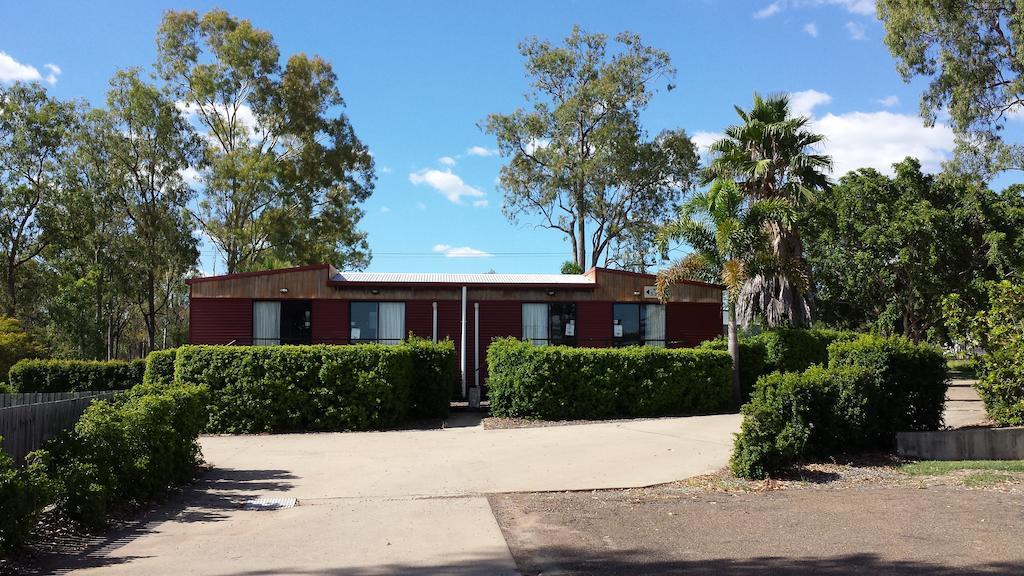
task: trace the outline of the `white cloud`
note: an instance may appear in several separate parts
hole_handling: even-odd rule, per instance
[[[706,152],[708,147],[716,141],[720,139],[724,136],[723,133],[703,131],[696,131],[691,137],[691,139],[698,148],[698,152],[702,153]]]
[[[257,139],[257,132],[259,129],[259,125],[252,108],[247,105],[241,104],[235,113],[235,119],[239,129],[245,131],[248,135],[249,139]],[[191,121],[197,122],[201,111],[197,104],[179,101],[174,104]],[[222,104],[217,104],[213,106],[212,110],[221,117],[226,119],[229,115],[227,107]],[[213,136],[206,134],[209,139]]]
[[[814,108],[820,105],[829,103],[832,99],[830,95],[811,89],[809,90],[789,93],[791,113],[796,116],[808,116],[812,114]]]
[[[456,160],[449,156],[444,156],[438,159],[440,163],[446,166],[453,166],[456,164]]]
[[[476,156],[485,157],[497,155],[498,151],[493,149],[489,149],[481,146],[473,146],[465,151],[465,154],[469,156]]]
[[[490,257],[493,255],[488,252],[466,246],[460,247],[455,247],[445,244],[438,244],[433,247],[433,251],[441,253],[450,258],[479,258]]]
[[[61,68],[53,63],[48,63],[43,65],[49,72],[45,79],[48,84],[53,85],[57,83],[57,78],[62,72]]]
[[[876,13],[875,0],[812,0],[815,4],[822,5],[829,5],[840,6],[844,8],[849,12],[860,15],[867,16],[874,16]]]
[[[43,79],[38,69],[30,65],[20,63],[5,52],[0,51],[0,82],[37,81]]]
[[[393,171],[390,167],[386,165],[382,165],[379,169],[382,174],[389,174]]]
[[[475,207],[485,207],[489,205],[489,201],[486,199],[479,199],[481,200],[477,200],[473,201],[472,205]]]
[[[819,34],[818,28],[814,22],[809,22],[803,26],[803,31],[810,36],[814,38],[817,38]]]
[[[891,107],[897,105],[899,102],[899,98],[895,95],[891,95],[877,100],[878,103],[885,107]]]
[[[462,197],[483,198],[487,195],[478,189],[465,183],[460,177],[449,170],[424,169],[410,174],[409,179],[412,184],[419,185],[424,184],[440,192],[453,203],[462,204]]]
[[[777,0],[753,13],[753,17],[756,19],[762,19],[770,17],[781,11],[782,7],[781,0]]]
[[[812,129],[826,136],[824,152],[832,156],[834,164],[834,176],[840,176],[851,170],[864,167],[871,167],[886,173],[892,173],[891,165],[909,156],[919,159],[924,170],[934,172],[941,170],[941,163],[949,158],[955,146],[953,132],[948,125],[940,123],[931,128],[925,127],[919,117],[883,111],[873,112],[851,112],[837,115],[830,113],[812,122]]]
[[[421,202],[417,202],[416,205],[419,210],[424,211],[428,208],[427,207],[425,203]]]
[[[866,38],[865,27],[861,24],[850,21],[845,24],[845,27],[849,33],[851,39],[856,40],[863,40]]]
[[[194,167],[190,166],[186,168],[178,171],[178,173],[184,182],[190,185],[195,185],[201,182],[201,175]]]
[[[383,213],[390,213],[391,211],[391,209],[390,208],[386,206],[383,206],[380,208],[380,212]]]

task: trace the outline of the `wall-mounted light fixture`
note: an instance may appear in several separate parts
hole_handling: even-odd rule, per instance
[[[547,291],[547,295],[552,296],[556,295],[555,294],[555,290],[552,289]]]
[[[280,288],[279,291],[282,294],[286,294],[288,293],[288,289],[286,288]]]
[[[641,294],[641,292],[639,291],[635,291],[634,290],[633,295],[639,297]]]
[[[379,289],[371,289],[371,294],[377,295],[380,293]]]

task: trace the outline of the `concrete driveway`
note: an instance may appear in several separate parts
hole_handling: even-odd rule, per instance
[[[737,414],[506,430],[485,430],[480,426],[436,430],[363,433],[203,437],[204,456],[214,468],[180,498],[152,514],[142,526],[111,537],[110,541],[78,559],[73,573],[254,575],[277,574],[518,574],[515,564],[484,495],[497,493],[577,490],[646,486],[710,472],[724,466],[741,419]],[[245,501],[258,497],[297,498],[298,507],[269,511],[245,510]]]

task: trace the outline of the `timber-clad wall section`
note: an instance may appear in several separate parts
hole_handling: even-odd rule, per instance
[[[349,286],[332,285],[328,282],[334,273],[333,268],[324,266],[261,274],[241,275],[219,279],[201,279],[191,284],[191,297],[196,298],[304,299],[376,300],[386,301],[429,300],[461,300],[461,286],[428,286],[361,283]],[[596,285],[556,285],[548,287],[522,287],[512,284],[504,286],[480,285],[469,285],[470,299],[477,301],[514,300],[518,301],[549,302],[565,301],[658,302],[643,296],[643,287],[654,285],[654,280],[650,276],[602,269],[596,271]],[[677,284],[670,289],[670,302],[692,302],[721,303],[721,287],[701,284]]]
[[[13,458],[18,465],[24,464],[25,455],[41,447],[44,442],[69,428],[73,427],[87,407],[95,400],[104,400],[112,398],[118,391],[88,391],[84,392],[43,394],[0,394],[0,402],[4,407],[0,408],[0,434],[3,438],[2,449]]]

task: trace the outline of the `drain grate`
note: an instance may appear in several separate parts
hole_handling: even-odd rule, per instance
[[[257,497],[246,502],[243,507],[245,510],[264,511],[291,508],[298,505],[298,501],[296,498],[284,497]]]

